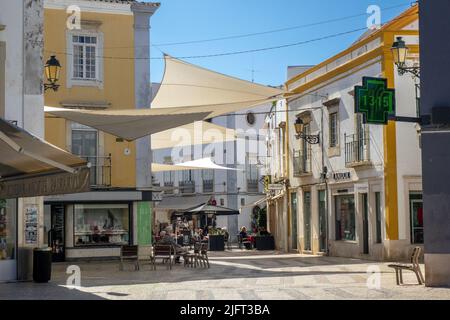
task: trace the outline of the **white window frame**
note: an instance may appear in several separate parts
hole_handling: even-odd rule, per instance
[[[104,42],[103,33],[99,32],[96,30],[86,30],[78,31],[68,31],[66,36],[67,40],[67,63],[68,67],[67,70],[67,88],[71,88],[75,86],[85,86],[103,88],[103,52]],[[78,79],[73,77],[74,69],[74,49],[73,36],[80,36],[95,37],[97,38],[96,49],[96,79]]]

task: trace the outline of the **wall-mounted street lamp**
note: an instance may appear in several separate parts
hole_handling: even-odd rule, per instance
[[[54,90],[52,91],[57,91],[60,86],[56,83],[59,81],[61,66],[59,62],[56,58],[56,56],[51,56],[51,57],[47,62],[44,68],[45,68],[45,73],[48,83],[44,83],[44,90],[46,91],[50,89]]]
[[[398,71],[401,76],[407,73],[412,73],[415,77],[420,78],[420,67],[415,66],[411,67],[407,66],[406,62],[409,50],[405,42],[402,37],[397,37],[397,41],[393,43],[391,50],[392,54],[393,54],[394,62],[398,68]]]
[[[296,139],[298,140],[302,139],[306,141],[308,143],[313,145],[321,143],[320,142],[320,135],[306,135],[304,132],[304,123],[302,119],[298,117],[294,125],[295,127],[296,135]]]

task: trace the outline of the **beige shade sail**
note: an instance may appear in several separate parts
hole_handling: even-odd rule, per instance
[[[199,67],[166,55],[165,60],[166,66],[163,80],[150,109],[97,110],[69,109],[45,107],[45,112],[57,117],[61,117],[105,132],[130,141],[174,128],[242,110],[248,109],[281,99],[286,92],[278,88],[265,86],[242,80]]]
[[[237,169],[221,166],[214,163],[211,158],[205,158],[197,160],[182,163],[173,165],[152,163],[151,169],[152,173],[163,172],[175,171],[196,170],[219,170],[238,171]]]
[[[237,135],[235,130],[207,122],[198,121],[194,123],[189,124],[176,128],[171,129],[152,135],[151,142],[152,140],[152,150],[162,149],[195,145],[212,144],[222,142],[235,141]]]
[[[232,77],[203,68],[172,57],[165,54],[165,71],[162,83],[152,103],[152,108],[174,108],[183,107],[211,111],[209,118],[249,108],[273,101],[279,100],[285,92],[281,89],[262,85]]]
[[[210,112],[204,111],[196,112],[184,111],[183,108],[175,108],[170,110],[164,109],[137,109],[115,110],[95,110],[73,109],[56,108],[45,106],[45,112],[54,116],[59,117],[82,124],[130,141],[181,126],[201,120],[208,116]]]

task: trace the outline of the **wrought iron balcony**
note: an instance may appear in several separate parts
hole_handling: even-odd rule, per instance
[[[251,179],[247,179],[247,192],[259,192],[259,187],[258,180]]]
[[[345,135],[345,161],[347,167],[351,167],[366,166],[371,165],[370,152],[370,139],[366,133],[362,138],[356,135]]]
[[[179,186],[180,192],[183,194],[194,194],[195,192],[195,182],[193,181],[180,181]]]
[[[203,180],[203,193],[213,193],[214,191],[214,180]]]
[[[112,163],[111,155],[107,156],[79,156],[84,159],[91,164],[90,171],[90,181],[91,187],[95,189],[107,188],[111,187],[111,183]]]
[[[174,182],[172,181],[165,181],[164,183],[164,187],[168,189],[165,189],[164,192],[166,194],[174,194]]]
[[[294,150],[293,163],[293,168],[294,172],[293,173],[295,177],[300,177],[305,175],[309,175],[312,173],[311,166],[311,149],[310,151],[309,147],[307,151],[301,150]]]

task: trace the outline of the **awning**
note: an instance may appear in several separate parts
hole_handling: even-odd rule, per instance
[[[165,70],[163,80],[155,98],[152,103],[152,108],[173,108],[184,107],[193,110],[196,108],[199,110],[211,111],[210,118],[264,104],[270,102],[279,100],[286,91],[274,87],[266,86],[243,80],[206,69],[169,56],[165,54]]]
[[[171,129],[158,133],[152,135],[151,141],[153,150],[187,146],[192,145],[212,144],[216,143],[232,141],[236,140],[236,131],[228,128],[211,123],[202,121],[200,121]]]
[[[200,112],[183,111],[183,108],[175,108],[170,110],[152,109],[103,110],[95,110],[73,109],[56,108],[45,106],[45,112],[57,117],[59,117],[82,124],[130,141],[150,135],[205,119],[211,112],[199,111]]]
[[[152,163],[151,169],[152,173],[161,172],[175,171],[196,170],[221,170],[236,171],[240,171],[237,169],[231,168],[217,165],[213,162],[211,158],[206,158],[182,163],[173,165]]]
[[[175,197],[164,197],[162,201],[155,206],[155,210],[166,210],[185,211],[198,206],[209,201],[211,197],[209,196],[203,196],[183,197],[177,196]]]
[[[88,162],[48,143],[12,124],[0,118],[0,198],[9,198],[28,197],[80,192],[89,191],[89,169],[85,168]]]
[[[251,108],[282,99],[285,91],[278,88],[265,86],[242,80],[205,69],[171,57],[165,56],[166,67],[163,81],[150,109],[95,110],[69,109],[45,107],[45,112],[55,116],[64,118],[111,134],[129,141],[170,129],[179,127],[197,121],[205,120],[238,111]]]

